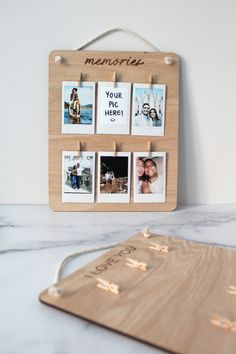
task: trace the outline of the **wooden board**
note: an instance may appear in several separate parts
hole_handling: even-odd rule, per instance
[[[177,205],[178,154],[179,114],[179,57],[173,53],[151,52],[119,52],[85,51],[53,51],[49,58],[49,193],[50,207],[57,211],[167,211],[174,210]],[[61,119],[62,81],[79,81],[81,72],[83,81],[112,81],[114,72],[116,72],[116,78],[119,82],[142,83],[148,83],[150,74],[152,74],[154,84],[165,84],[167,88],[166,97],[165,133],[163,137],[123,135],[104,135],[100,134],[88,135],[61,134]],[[96,203],[92,204],[86,203],[62,203],[62,177],[61,173],[62,151],[77,151],[78,141],[80,142],[82,151],[112,151],[115,140],[117,144],[117,151],[126,152],[134,152],[147,151],[147,142],[151,141],[152,151],[167,152],[167,190],[165,203],[133,203],[132,182],[131,183],[131,200],[129,204]],[[137,61],[132,65],[127,65],[127,61],[120,65],[101,64],[99,59],[109,58],[120,61],[125,58],[131,58],[128,62]],[[167,55],[175,60],[172,65],[167,65],[164,60]],[[61,56],[64,61],[59,64],[55,64],[55,56]],[[137,66],[138,60],[143,64]]]
[[[234,354],[236,346],[236,333],[215,326],[210,323],[212,313],[218,313],[227,318],[236,319],[236,296],[228,294],[228,287],[236,284],[236,251],[215,247],[171,237],[152,235],[151,239],[146,239],[140,233],[133,237],[106,253],[59,283],[65,290],[64,296],[57,298],[50,296],[45,290],[40,296],[40,300],[44,303],[124,334],[175,353],[202,354]],[[96,287],[96,277],[100,277],[120,285],[120,294],[118,295],[105,291]],[[126,256],[147,263],[149,270],[143,271],[134,269],[126,266]],[[150,241],[161,243],[169,246],[169,253],[165,254],[152,250],[148,248]]]

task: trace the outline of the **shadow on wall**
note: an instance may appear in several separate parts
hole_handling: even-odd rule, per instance
[[[206,179],[206,169],[208,167],[203,165],[204,161],[204,157],[200,142],[201,142],[200,132],[198,131],[196,122],[197,120],[195,103],[191,90],[191,82],[190,70],[185,60],[181,56],[180,61],[180,110],[179,114],[180,118],[180,127],[179,159],[178,204],[187,204],[185,203],[196,204],[201,203],[207,192]]]

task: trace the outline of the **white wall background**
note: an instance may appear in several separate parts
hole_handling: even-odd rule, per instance
[[[54,49],[74,49],[99,33],[112,27],[123,26],[139,33],[163,51],[173,51],[181,56],[181,106],[179,203],[236,203],[236,91],[235,87],[236,77],[236,0],[200,0],[196,1],[176,0],[148,0],[142,1],[112,0],[87,1],[75,0],[0,0],[0,137],[0,203],[48,203],[48,160],[47,156],[48,94],[48,53]],[[125,34],[117,33],[93,45],[88,49],[121,50],[148,50],[143,44]]]

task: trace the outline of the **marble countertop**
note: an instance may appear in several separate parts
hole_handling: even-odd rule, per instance
[[[39,293],[52,284],[56,266],[61,259],[70,253],[92,246],[118,242],[125,240],[146,226],[153,232],[221,246],[236,248],[236,205],[202,206],[180,206],[177,211],[169,213],[54,213],[46,206],[0,206],[0,263],[1,267],[0,288],[0,354],[20,353],[29,354],[75,354],[79,353],[88,354],[111,354],[165,353],[160,350],[67,314],[41,304],[38,300]],[[82,256],[69,264],[63,275],[70,273],[98,256],[102,252],[98,252]]]

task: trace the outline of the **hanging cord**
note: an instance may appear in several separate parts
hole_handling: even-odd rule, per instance
[[[55,273],[54,280],[53,284],[48,290],[49,295],[57,296],[61,296],[63,293],[63,288],[59,287],[56,285],[61,279],[61,275],[67,263],[71,261],[73,259],[82,255],[87,254],[93,252],[104,250],[111,248],[112,248],[118,245],[118,243],[114,243],[112,244],[107,244],[102,246],[98,246],[91,248],[82,250],[71,254],[65,257],[58,265]]]
[[[78,48],[76,49],[78,50],[82,50],[89,46],[89,45],[106,36],[112,33],[117,32],[119,31],[124,32],[138,39],[144,43],[148,46],[154,51],[158,51],[159,52],[160,50],[144,38],[138,34],[126,28],[122,28],[118,27],[117,28],[113,28],[103,32],[94,38],[84,44]]]

